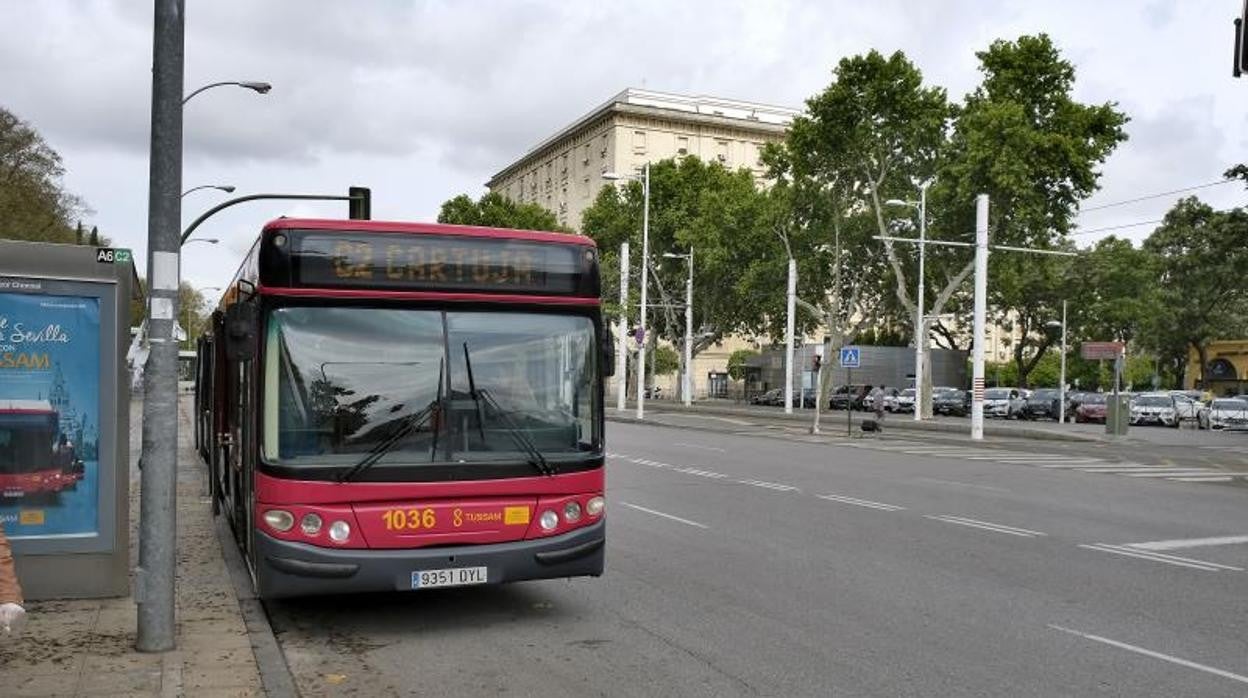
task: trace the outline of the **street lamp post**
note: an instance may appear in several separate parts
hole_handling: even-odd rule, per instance
[[[648,231],[650,188],[650,165],[648,161],[644,166],[641,179],[643,187],[643,243],[641,261],[640,296],[640,311],[639,328],[642,340],[637,363],[636,406],[636,418],[640,420],[644,419],[646,353],[645,349],[648,293],[648,272],[649,260]],[[601,178],[607,181],[632,178],[614,173],[602,173]]]
[[[235,86],[246,89],[252,90],[259,94],[267,94],[272,88],[271,84],[266,82],[250,81],[222,81],[205,85],[193,91],[182,98],[182,104],[185,105],[190,99],[203,92],[213,88],[227,86]]]
[[[1064,424],[1066,417],[1066,405],[1065,401],[1066,393],[1066,364],[1067,342],[1067,300],[1062,301],[1062,318],[1060,324],[1053,321],[1046,323],[1046,327],[1057,329],[1060,325],[1061,336],[1061,347],[1059,389],[1059,423]]]
[[[620,286],[619,290],[620,316],[618,327],[616,366],[617,411],[622,413],[626,408],[627,378],[626,380],[627,356],[626,333],[628,325],[629,250],[630,244],[626,241],[621,244],[620,253]]]
[[[693,266],[693,251],[691,247],[688,254],[665,253],[663,257],[687,259],[688,263],[688,274],[686,288],[685,321],[684,362],[685,368],[682,383],[682,397],[685,407],[691,406],[692,398],[692,380],[691,376],[692,366],[692,336]]]
[[[920,186],[920,199],[918,203],[893,199],[886,201],[886,205],[898,205],[916,208],[919,214],[918,265],[918,286],[916,298],[915,333],[915,385],[916,403],[914,411],[914,421],[920,421],[924,418],[927,407],[930,403],[926,400],[924,360],[926,355],[927,335],[924,319],[925,291],[926,208],[926,192],[931,182],[922,182]]]
[[[181,197],[183,198],[189,194],[196,191],[206,189],[215,189],[227,193],[231,193],[235,191],[235,187],[231,185],[200,185],[182,192]]]
[[[215,238],[192,238],[194,239],[189,239],[181,243],[183,248],[184,247],[189,244],[198,242],[210,244],[215,245],[219,243],[219,239]]]

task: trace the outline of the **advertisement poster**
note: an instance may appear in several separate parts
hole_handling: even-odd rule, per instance
[[[100,359],[100,300],[94,297],[0,292],[0,518],[10,539],[95,536],[99,531],[98,493],[99,489]]]

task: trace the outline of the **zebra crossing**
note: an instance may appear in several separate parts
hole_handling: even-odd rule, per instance
[[[1151,465],[1134,462],[1113,461],[1093,456],[1055,453],[1046,454],[1031,452],[958,446],[925,445],[919,442],[868,442],[848,440],[835,445],[931,457],[1021,465],[1050,469],[1067,470],[1145,479],[1162,479],[1181,482],[1221,483],[1248,478],[1248,472],[1227,472],[1216,468],[1200,466]]]

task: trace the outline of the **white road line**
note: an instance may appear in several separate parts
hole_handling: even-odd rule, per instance
[[[1234,478],[1226,476],[1207,476],[1203,477],[1173,477],[1168,479],[1180,482],[1228,482],[1233,480]]]
[[[738,483],[780,491],[800,491],[798,487],[777,483],[747,479],[745,480],[737,480]]]
[[[1239,567],[1202,560],[1188,558],[1156,552],[1149,551],[1144,553],[1149,556],[1167,561],[1171,561],[1202,565],[1230,571],[1244,571],[1244,569]],[[1125,546],[1104,544],[1100,544],[1104,547],[1119,550],[1129,550]]]
[[[674,468],[674,471],[677,472],[715,479],[726,478],[727,475],[711,471],[702,470],[693,468]]]
[[[912,480],[938,484],[1000,492],[1011,492],[1008,488],[978,484],[923,477],[916,477]]]
[[[1153,472],[1129,473],[1124,475],[1128,477],[1147,478],[1185,476],[1214,475],[1222,475],[1218,471],[1206,468],[1188,468],[1186,469],[1176,469],[1158,470]]]
[[[1094,458],[1090,458],[1076,459],[1072,459],[1059,462],[1037,464],[1037,467],[1055,469],[1080,469],[1088,467],[1094,467],[1098,465],[1103,465],[1107,463],[1104,459]]]
[[[676,442],[671,445],[718,452],[724,452],[727,450],[722,448],[682,442]]]
[[[1229,567],[1227,566],[1201,561],[1138,551],[1106,544],[1097,544],[1093,545],[1079,544],[1080,548],[1141,559],[1205,571],[1216,572]],[[1239,571],[1239,568],[1228,568],[1234,571]]]
[[[887,511],[896,511],[903,510],[906,508],[900,506],[848,497],[828,494],[815,496],[821,499],[857,506]]]
[[[1174,470],[1163,466],[1147,466],[1139,465],[1131,466],[1122,465],[1118,466],[1097,466],[1080,469],[1084,472],[1095,473],[1106,473],[1110,474],[1117,473],[1146,472],[1154,472],[1158,470]]]
[[[926,518],[952,524],[966,526],[999,533],[1003,533],[1023,537],[1047,536],[1045,533],[1001,525],[993,523],[945,515],[927,515]]]
[[[1242,675],[1212,667],[1126,643],[1056,625],[1050,624],[1049,628],[1136,653],[1221,677],[1242,683],[1248,683],[1248,676]]]
[[[675,521],[688,525],[703,529],[710,529],[707,525],[679,517],[654,510],[627,502],[619,502],[623,505],[639,511]]]
[[[1167,540],[1130,544],[1124,546],[1130,548],[1155,551],[1172,550],[1195,547],[1219,546],[1224,545],[1232,545],[1248,543],[1248,535],[1229,536]]]

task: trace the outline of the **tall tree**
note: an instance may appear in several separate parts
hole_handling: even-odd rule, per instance
[[[1127,118],[1113,103],[1083,104],[1074,100],[1075,71],[1046,34],[995,41],[987,50],[977,53],[984,80],[956,111],[953,130],[931,196],[938,228],[966,232],[974,230],[974,199],[983,192],[990,196],[990,233],[993,243],[1053,250],[1064,246],[1079,203],[1097,190],[1101,164],[1126,136],[1124,128]],[[1045,346],[1046,336],[1037,333],[1036,320],[1054,315],[1053,302],[1060,298],[1067,277],[1054,271],[1064,265],[1024,253],[1005,252],[992,255],[989,303],[1005,322],[1019,322],[1025,334],[1014,355],[1022,384],[1036,361],[1036,350]]]
[[[73,244],[76,242],[74,219],[87,211],[85,204],[62,187],[61,180],[65,170],[60,155],[49,146],[34,128],[0,106],[0,238]]]
[[[1189,348],[1198,353],[1202,381],[1208,364],[1207,348],[1210,340],[1243,331],[1248,310],[1248,283],[1243,272],[1248,266],[1248,249],[1243,245],[1248,236],[1248,213],[1241,209],[1219,212],[1192,196],[1181,200],[1167,213],[1161,225],[1144,242],[1144,250],[1157,258],[1156,302],[1147,331],[1147,343],[1163,358],[1172,363],[1185,364]]]
[[[489,192],[474,202],[469,196],[462,194],[443,203],[438,218],[439,223],[531,230],[563,232],[571,232],[565,227],[560,225],[554,214],[535,203],[518,203],[496,192]]]

